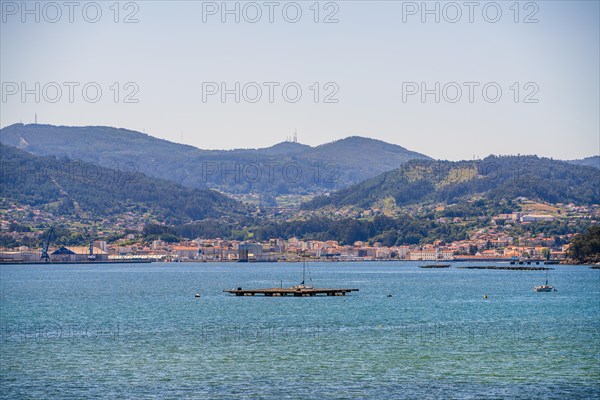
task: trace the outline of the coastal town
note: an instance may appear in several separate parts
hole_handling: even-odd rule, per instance
[[[154,240],[147,245],[140,241],[139,235],[129,234],[122,239],[110,244],[103,240],[95,240],[87,246],[51,246],[49,250],[50,261],[66,262],[136,260],[154,261],[237,262],[266,262],[312,260],[317,261],[365,261],[388,260],[435,261],[467,261],[472,260],[507,261],[516,259],[563,260],[573,234],[549,237],[542,234],[534,236],[517,238],[509,236],[494,228],[484,228],[473,233],[469,239],[450,243],[437,241],[432,244],[420,245],[385,246],[378,242],[370,243],[358,241],[348,245],[342,245],[335,241],[301,240],[293,237],[287,240],[277,238],[266,241],[251,241],[225,240],[220,238],[187,240],[176,243],[168,243],[162,240]],[[0,261],[9,262],[34,262],[40,260],[41,249],[22,246],[12,249],[1,249],[0,254]],[[534,216],[521,216],[523,220]]]
[[[117,235],[114,231],[96,230],[94,240],[86,241],[80,240],[75,246],[45,239],[41,228],[36,230],[19,224],[18,220],[29,220],[42,226],[48,221],[57,219],[52,214],[25,206],[10,204],[2,212],[0,222],[0,262],[40,262],[43,250],[42,243],[46,240],[48,258],[43,261],[58,262],[160,261],[165,262],[222,262],[335,261],[380,261],[393,260],[416,261],[506,261],[527,259],[532,260],[566,260],[566,252],[575,233],[556,234],[534,233],[523,228],[560,221],[569,225],[584,222],[596,226],[600,218],[600,205],[580,206],[572,204],[545,204],[519,199],[522,211],[495,215],[468,233],[468,238],[457,241],[436,240],[430,243],[408,244],[388,246],[378,241],[356,241],[352,243],[341,243],[335,240],[311,240],[294,237],[288,238],[271,238],[267,240],[208,238],[184,239],[175,237],[164,240],[143,235],[144,221],[147,216],[127,212],[103,224],[117,226],[122,233]],[[440,217],[436,219],[436,224],[463,224],[472,222],[459,217],[449,218]],[[362,210],[363,215],[371,217],[383,214],[381,209]],[[20,245],[11,246],[7,243],[21,243],[28,239],[35,246]],[[514,227],[522,229],[520,235],[515,235]],[[73,226],[73,221],[63,221]]]
[[[153,241],[150,246],[135,244],[126,245],[112,244],[100,240],[92,242],[90,246],[55,246],[50,248],[50,261],[63,262],[107,261],[123,261],[144,260],[148,261],[245,262],[266,262],[312,260],[317,261],[377,261],[390,260],[423,261],[467,261],[471,260],[508,261],[516,259],[563,260],[569,244],[557,245],[555,239],[541,236],[519,240],[524,243],[517,246],[515,238],[489,231],[483,230],[473,235],[472,239],[458,242],[446,243],[439,241],[433,244],[424,245],[384,246],[379,243],[370,244],[362,242],[356,242],[351,245],[341,245],[336,241],[300,240],[294,237],[288,240],[272,239],[267,242],[257,242],[215,239],[200,239],[171,244],[158,240]],[[9,262],[35,262],[40,260],[41,250],[23,246],[16,249],[4,250],[0,251],[0,261]],[[130,234],[127,239],[134,240],[136,235]]]

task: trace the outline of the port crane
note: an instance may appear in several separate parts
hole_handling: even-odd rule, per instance
[[[51,226],[47,236],[45,242],[42,242],[42,249],[41,260],[48,262],[50,261],[50,258],[48,254],[48,249],[50,244],[51,238],[54,232],[54,230],[53,226]]]
[[[97,232],[96,225],[94,225],[94,226],[91,230],[90,228],[91,233],[90,237],[91,235],[89,246],[89,252],[88,259],[89,261],[93,261],[96,259],[96,255],[93,253],[94,249],[93,241],[96,236],[97,236]]]

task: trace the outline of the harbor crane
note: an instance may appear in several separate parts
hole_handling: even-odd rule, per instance
[[[48,254],[48,249],[50,244],[51,238],[54,232],[54,230],[53,226],[51,226],[47,236],[46,241],[41,244],[42,249],[41,260],[48,262],[50,261],[50,258]]]
[[[94,246],[93,241],[96,236],[97,236],[97,231],[95,223],[94,226],[91,230],[90,228],[91,237],[89,245],[89,250],[88,261],[92,261],[96,260],[96,256],[94,253]]]

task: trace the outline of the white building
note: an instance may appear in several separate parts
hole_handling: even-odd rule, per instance
[[[553,221],[554,217],[550,215],[548,215],[528,214],[530,215],[524,215],[520,218],[521,222],[528,222],[549,221]]]
[[[448,260],[452,260],[454,257],[452,251],[448,250],[441,250],[437,248],[436,249],[414,250],[409,252],[409,260],[421,261],[419,260],[427,261]]]

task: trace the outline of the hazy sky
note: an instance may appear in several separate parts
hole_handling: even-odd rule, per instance
[[[600,154],[599,84],[599,1],[580,1],[498,2],[430,2],[425,6],[434,13],[423,13],[422,2],[369,1],[303,2],[229,2],[226,6],[233,13],[223,13],[223,2],[165,1],[112,2],[28,3],[3,1],[0,46],[2,93],[0,126],[33,122],[36,111],[39,123],[63,125],[106,125],[143,131],[154,136],[209,149],[264,147],[284,140],[297,129],[299,142],[315,145],[353,135],[382,139],[440,159],[464,159],[491,154],[536,154],[566,159]]]

